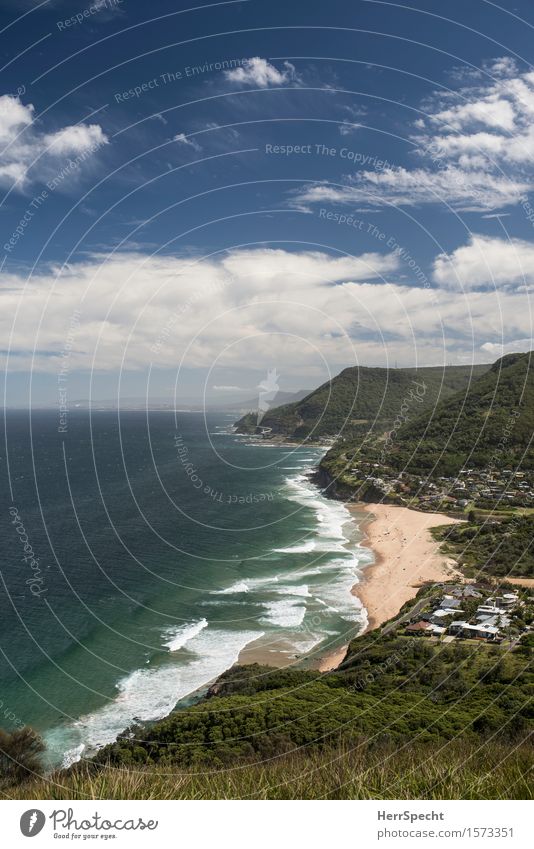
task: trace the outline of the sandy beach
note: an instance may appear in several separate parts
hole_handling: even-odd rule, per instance
[[[462,521],[439,513],[425,513],[386,504],[360,504],[348,506],[355,516],[361,520],[362,511],[370,516],[363,528],[365,535],[363,543],[373,550],[376,562],[365,568],[362,581],[353,587],[353,592],[362,602],[368,613],[368,630],[379,626],[397,613],[405,602],[414,597],[422,584],[429,581],[441,581],[453,578],[463,579],[454,561],[441,553],[439,543],[432,538],[430,529],[436,526],[455,523]]]
[[[454,561],[440,552],[440,544],[431,537],[430,529],[436,526],[456,523],[462,521],[439,513],[425,513],[393,505],[362,503],[346,505],[364,534],[362,545],[369,547],[374,553],[374,562],[364,568],[361,581],[353,586],[352,592],[366,608],[368,620],[367,631],[379,626],[396,615],[405,602],[414,597],[424,582],[463,579]],[[264,637],[252,643],[241,652],[238,662],[242,664],[256,663],[278,667],[288,666],[305,659],[306,655],[299,656],[289,641],[271,636],[270,640]],[[325,651],[318,656],[313,652],[308,657],[312,667],[324,673],[337,668],[344,659],[348,644]]]

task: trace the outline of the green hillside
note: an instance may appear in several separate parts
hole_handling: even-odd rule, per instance
[[[532,712],[528,705],[528,694],[532,689],[531,650],[527,644],[510,653],[499,646],[458,644],[448,646],[399,635],[396,631],[384,635],[375,631],[354,640],[341,667],[328,675],[302,669],[274,669],[257,665],[234,667],[220,677],[209,695],[196,705],[179,710],[147,729],[133,729],[117,742],[100,750],[95,761],[113,766],[157,764],[215,768],[281,756],[305,746],[308,753],[343,745],[347,748],[363,740],[399,744],[415,741],[435,745],[461,737],[467,743],[481,742],[492,734],[503,740],[522,741],[531,724]],[[441,590],[424,588],[419,595],[439,594]],[[402,610],[409,611],[414,603],[410,600]]]
[[[349,367],[298,402],[274,408],[266,413],[261,422],[261,428],[270,428],[273,435],[285,435],[299,438],[357,434],[376,427],[381,430],[394,421],[404,402],[411,403],[412,415],[418,414],[422,409],[433,408],[438,402],[453,395],[489,369],[488,365],[392,369],[361,367]],[[257,431],[257,413],[250,413],[237,422],[238,432],[253,433]]]
[[[388,452],[388,461],[395,467],[418,473],[432,471],[436,474],[455,474],[466,465],[477,468],[503,469],[510,465],[524,470],[534,468],[534,455],[532,441],[534,430],[534,365],[531,353],[507,355],[496,362],[465,391],[461,391],[405,424],[397,431],[394,442]]]
[[[406,635],[392,620],[382,632],[374,631],[353,640],[339,669],[325,674],[307,669],[236,666],[225,672],[199,703],[176,710],[159,722],[126,730],[117,741],[101,749],[94,759],[35,781],[0,782],[4,794],[24,798],[401,798],[530,798],[529,777],[533,756],[527,741],[532,728],[532,635],[525,634],[516,646],[483,644],[472,641],[447,645]],[[443,589],[427,586],[419,591],[418,602],[440,598]],[[531,621],[534,611],[525,591],[522,615]],[[412,599],[400,612],[409,616],[414,603]]]
[[[444,542],[444,550],[455,558],[464,573],[477,578],[490,575],[505,578],[512,576],[520,578],[534,578],[534,516],[518,514],[500,521],[476,520],[455,525],[449,525],[434,529],[435,538]]]

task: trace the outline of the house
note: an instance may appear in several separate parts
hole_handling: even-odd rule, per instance
[[[485,639],[489,641],[494,641],[500,639],[499,629],[496,625],[492,625],[481,623],[473,625],[464,621],[457,621],[450,624],[448,628],[448,633],[458,636],[462,636],[468,638],[481,639]]]
[[[482,593],[474,587],[470,586],[467,586],[463,589],[461,594],[463,598],[483,598]]]
[[[431,623],[427,622],[421,620],[415,623],[411,624],[406,627],[406,631],[413,634],[418,635],[423,635],[426,633],[430,633],[432,629]]]
[[[445,627],[437,624],[422,620],[411,624],[406,627],[406,632],[417,636],[442,636],[446,631]]]
[[[430,621],[435,624],[442,624],[446,618],[464,611],[458,609],[446,608],[441,608],[434,611],[430,616]]]
[[[486,604],[493,604],[502,608],[509,609],[514,607],[518,603],[519,599],[518,595],[515,593],[505,593],[502,595],[493,597],[486,599]]]
[[[510,618],[505,615],[489,615],[486,614],[482,615],[477,615],[476,617],[477,621],[481,624],[492,625],[496,625],[500,628],[506,628],[510,626],[511,622]]]
[[[489,604],[481,604],[477,609],[477,617],[480,615],[503,615],[506,611],[502,608]]]
[[[456,598],[451,595],[444,595],[439,603],[440,608],[445,608],[454,609],[459,608],[461,603],[460,599]]]

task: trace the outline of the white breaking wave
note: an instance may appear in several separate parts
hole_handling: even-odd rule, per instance
[[[266,613],[260,620],[263,624],[273,625],[284,628],[297,628],[301,625],[306,613],[306,605],[294,598],[279,600],[265,603]]]
[[[183,647],[195,636],[208,626],[208,621],[204,618],[199,621],[174,628],[167,629],[166,635],[170,637],[164,644],[171,652],[176,651]]]
[[[357,568],[358,560],[351,558],[338,560],[331,564],[331,571],[327,582],[318,586],[314,586],[314,598],[321,604],[334,611],[346,621],[362,623],[366,618],[364,609],[360,601],[352,593],[353,586],[359,582],[360,574]]]
[[[316,544],[314,540],[309,540],[303,543],[291,546],[284,548],[274,548],[273,551],[277,553],[285,553],[289,554],[298,553],[308,553],[312,551],[316,548]]]
[[[104,745],[113,742],[121,732],[136,721],[145,721],[161,719],[172,711],[178,701],[207,684],[233,665],[246,645],[262,636],[262,631],[246,631],[238,632],[207,629],[199,633],[190,640],[188,647],[197,657],[184,664],[168,663],[158,667],[138,669],[117,683],[118,695],[103,707],[81,718],[66,728],[57,728],[46,735],[49,749],[62,754],[64,763],[79,760],[84,750],[90,753]]]
[[[294,585],[286,586],[282,585],[273,591],[278,592],[276,593],[283,595],[305,597],[311,597],[311,594],[307,585]]]
[[[247,593],[257,588],[264,586],[264,587],[278,583],[278,576],[273,577],[257,578],[250,578],[241,580],[222,590],[215,590],[210,593],[212,595],[230,595],[234,594]]]
[[[75,763],[80,760],[82,754],[85,749],[85,745],[83,743],[66,752],[63,757],[62,767],[67,768],[71,766]]]
[[[249,593],[249,586],[247,581],[240,581],[235,583],[229,587],[222,590],[215,590],[210,594],[217,595],[227,595],[243,593]]]
[[[286,485],[289,492],[288,499],[314,510],[318,522],[317,537],[313,544],[315,551],[334,551],[338,552],[346,551],[345,544],[349,541],[343,531],[345,525],[351,521],[351,516],[347,508],[341,503],[330,500],[321,495],[316,486],[309,481],[305,475],[302,474],[286,479]],[[285,553],[296,550],[302,543],[290,549],[285,549]]]

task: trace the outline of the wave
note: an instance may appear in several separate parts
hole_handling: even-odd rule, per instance
[[[237,582],[233,584],[229,587],[221,590],[214,590],[209,594],[216,595],[227,595],[243,593],[249,593],[249,585],[247,581],[242,580]]]
[[[83,716],[69,726],[54,729],[46,735],[49,750],[62,756],[64,764],[78,761],[84,751],[91,753],[102,746],[114,741],[120,733],[135,722],[161,719],[172,711],[179,700],[208,684],[236,662],[241,652],[249,643],[264,635],[262,631],[243,631],[239,632],[207,628],[189,640],[188,648],[196,656],[186,663],[180,664],[168,662],[158,667],[137,669],[117,683],[118,695],[106,705],[90,714]]]
[[[282,585],[274,591],[280,594],[291,596],[307,597],[311,597],[311,594],[307,585],[296,585],[286,586]]]
[[[336,613],[345,621],[361,623],[366,619],[365,610],[359,599],[353,595],[352,590],[353,586],[358,583],[361,575],[358,569],[358,560],[354,558],[333,561],[329,575],[336,571],[335,577],[330,577],[324,584],[314,586],[313,591],[314,599],[329,610]]]
[[[298,553],[308,553],[312,551],[316,548],[316,544],[314,540],[309,540],[304,543],[284,548],[274,548],[273,551],[277,553],[285,553],[289,554]]]
[[[229,595],[247,593],[259,587],[278,583],[279,577],[277,576],[272,577],[243,579],[236,582],[229,587],[221,590],[215,590],[211,591],[210,595]]]
[[[286,479],[286,487],[289,500],[294,501],[314,511],[318,523],[317,538],[314,544],[314,551],[346,551],[345,544],[349,541],[344,532],[344,528],[352,519],[351,515],[347,508],[341,503],[328,499],[322,495],[316,485],[311,482],[303,473]]]
[[[180,626],[177,628],[169,628],[166,633],[170,638],[164,644],[171,652],[176,651],[183,647],[193,638],[205,628],[208,626],[208,621],[204,618],[199,621],[186,625]]]
[[[290,598],[265,603],[266,610],[265,615],[260,618],[260,622],[264,624],[273,625],[284,628],[297,628],[301,625],[306,613],[306,605],[294,598]]]

